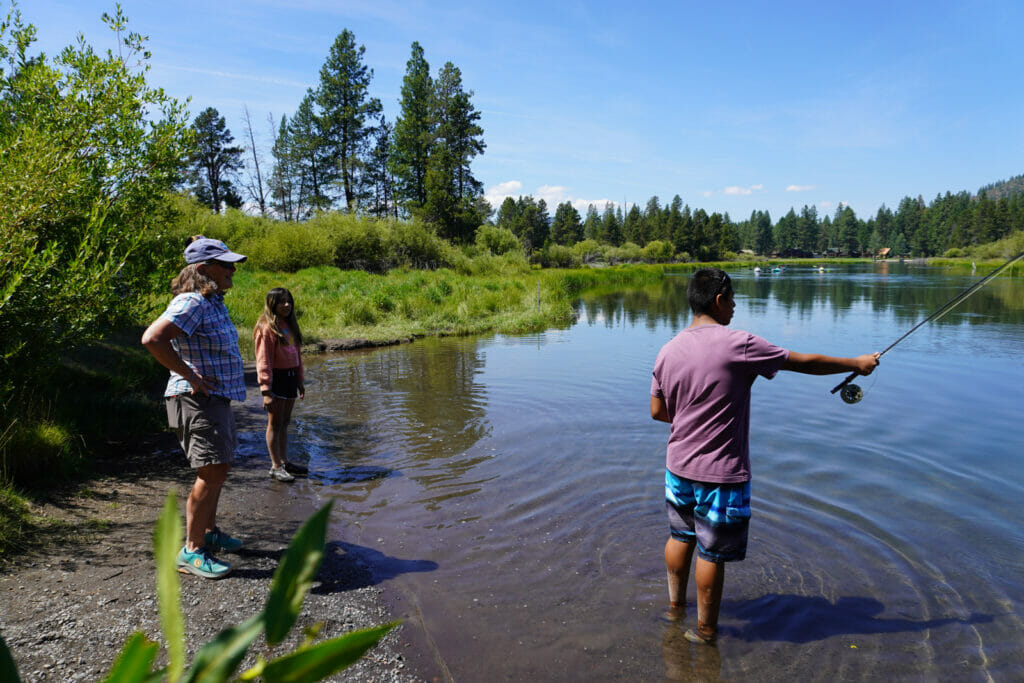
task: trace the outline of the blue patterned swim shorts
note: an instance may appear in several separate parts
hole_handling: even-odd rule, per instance
[[[681,478],[666,469],[665,489],[666,507],[672,537],[684,543],[696,542],[699,556],[710,562],[721,562],[745,560],[750,516],[750,482],[732,484],[704,483]]]

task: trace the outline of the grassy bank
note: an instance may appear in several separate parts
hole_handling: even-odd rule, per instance
[[[623,266],[578,270],[532,269],[467,275],[447,269],[433,271],[393,270],[383,276],[322,266],[291,273],[239,269],[227,303],[239,330],[243,355],[251,356],[251,330],[262,309],[266,292],[273,287],[287,287],[294,295],[304,337],[310,342],[341,338],[362,338],[378,341],[433,335],[515,334],[568,325],[573,319],[573,302],[583,290],[602,285],[636,286],[663,279],[663,266]]]

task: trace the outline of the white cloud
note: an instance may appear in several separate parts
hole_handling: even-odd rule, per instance
[[[570,188],[562,186],[544,185],[539,187],[532,193],[524,192],[521,181],[512,180],[500,183],[487,189],[484,196],[494,210],[498,210],[506,198],[510,197],[515,200],[522,196],[530,195],[537,201],[543,199],[547,206],[549,214],[553,215],[558,205],[568,201],[584,218],[590,205],[594,206],[599,213],[603,213],[606,204],[610,203],[617,208],[622,203],[607,199],[588,199],[571,196]]]
[[[730,195],[733,197],[744,197],[747,195],[753,195],[757,191],[761,191],[765,186],[760,183],[749,187],[741,187],[738,185],[730,185],[721,191],[723,195]]]
[[[563,203],[566,199],[568,188],[561,186],[544,185],[538,188],[533,196],[538,201],[543,199],[548,207],[549,211],[553,211],[557,205]]]
[[[499,209],[506,198],[510,197],[517,200],[522,194],[522,184],[520,181],[513,180],[500,183],[488,189],[485,194],[485,198],[495,211]]]
[[[808,191],[816,189],[816,186],[812,185],[798,185],[792,184],[786,187],[786,192],[801,192]]]
[[[713,194],[713,192],[709,190],[706,190],[701,193],[705,198],[710,198]]]
[[[824,201],[819,204],[820,207],[827,209],[832,207],[833,206],[832,202],[826,201]]]

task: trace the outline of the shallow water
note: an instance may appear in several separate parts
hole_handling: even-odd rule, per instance
[[[876,375],[858,380],[867,395],[851,406],[828,392],[841,378],[784,374],[754,383],[751,429],[754,509],[748,560],[728,566],[719,648],[695,648],[682,639],[680,627],[659,620],[667,599],[662,555],[666,532],[662,484],[667,427],[648,418],[650,372],[656,352],[688,321],[684,274],[651,288],[591,298],[581,303],[579,322],[568,329],[527,336],[424,340],[408,345],[308,360],[306,400],[296,409],[292,448],[310,457],[312,482],[321,496],[336,500],[332,535],[377,574],[416,647],[411,662],[426,678],[539,680],[624,679],[830,680],[836,678],[1008,680],[1024,671],[1022,566],[1024,562],[1024,425],[1024,280],[1001,277],[936,323],[927,324],[886,354]],[[875,267],[755,275],[747,269],[732,272],[738,301],[733,324],[796,351],[849,355],[881,350],[979,277],[885,264]],[[695,621],[692,584],[687,625]]]

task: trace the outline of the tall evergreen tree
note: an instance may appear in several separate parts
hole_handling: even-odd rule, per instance
[[[754,233],[755,235],[755,244],[754,249],[757,254],[766,255],[771,253],[775,247],[774,240],[773,228],[770,215],[767,211],[756,211],[752,219],[755,223]]]
[[[363,64],[364,46],[356,46],[353,33],[346,29],[338,35],[320,72],[320,82],[315,95],[316,102],[320,109],[321,143],[332,166],[333,174],[341,184],[346,207],[351,212],[356,211],[364,193],[361,175],[364,159],[374,129],[367,123],[380,114],[382,107],[379,99],[370,97],[368,90],[374,71]]]
[[[283,114],[271,150],[274,163],[268,183],[270,187],[271,207],[278,217],[287,221],[298,220],[301,189],[301,175],[294,157],[288,126],[288,119]]]
[[[551,225],[550,234],[552,242],[562,245],[572,245],[583,239],[583,225],[578,212],[568,200],[558,205]]]
[[[294,172],[298,174],[295,184],[299,189],[296,212],[299,219],[308,218],[314,211],[327,211],[333,203],[329,188],[338,179],[338,169],[329,146],[325,144],[325,139],[321,118],[315,114],[315,95],[312,90],[308,90],[288,124],[288,141]]]
[[[641,234],[641,240],[638,244],[644,245],[648,242],[654,240],[659,240],[663,238],[663,213],[660,206],[660,199],[656,196],[652,196],[648,201],[644,210],[643,223]]]
[[[625,215],[623,222],[623,238],[625,242],[629,242],[643,246],[645,243],[643,235],[644,227],[644,217],[639,207],[635,203]]]
[[[227,126],[224,118],[214,107],[208,107],[197,116],[192,127],[195,134],[196,147],[190,159],[193,188],[197,198],[216,212],[220,211],[222,204],[237,208],[241,206],[241,199],[231,181],[243,166],[244,148],[232,145],[234,138]]]
[[[498,210],[495,222],[496,226],[514,231],[513,226],[518,213],[517,210],[517,202],[511,197],[506,197]]]
[[[408,211],[417,208],[426,203],[426,177],[429,155],[434,142],[434,127],[433,114],[434,90],[429,65],[418,42],[414,42],[401,89],[401,111],[395,123],[393,149],[391,157],[396,184],[396,195]]]
[[[596,208],[593,204],[589,204],[583,228],[584,238],[589,240],[600,241],[602,236],[602,223],[601,218]]]
[[[365,172],[365,178],[370,189],[371,199],[369,210],[376,217],[381,218],[391,215],[397,215],[394,199],[394,180],[391,173],[389,160],[392,147],[392,132],[393,128],[382,113],[375,130],[375,141],[368,157]]]
[[[482,193],[484,187],[472,174],[470,165],[473,158],[484,152],[486,146],[482,138],[483,130],[479,123],[481,115],[471,103],[472,91],[467,92],[463,89],[460,70],[448,61],[441,70],[435,84],[435,102],[436,138],[444,143],[454,158],[454,176],[453,183],[458,199],[471,199]]]
[[[621,246],[623,239],[622,230],[621,211],[617,215],[615,205],[611,202],[607,202],[602,216],[601,225],[601,234],[604,241],[614,246]]]

